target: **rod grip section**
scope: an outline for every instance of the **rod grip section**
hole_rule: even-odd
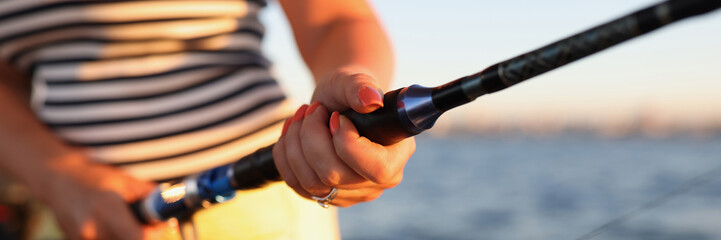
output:
[[[384,107],[381,108],[371,113],[363,114],[350,110],[340,113],[352,121],[360,134],[372,141],[378,143],[385,145],[390,145],[417,134],[407,130],[400,124],[403,122],[400,118],[397,110],[398,94],[401,89],[385,93],[384,98]],[[233,164],[234,185],[235,189],[252,189],[261,187],[271,182],[282,180],[281,179],[274,163],[272,152],[274,144],[267,147],[262,148],[252,154],[245,157]]]
[[[233,180],[232,184],[234,188],[238,190],[259,188],[269,183],[281,180],[280,174],[278,172],[274,163],[272,152],[274,145],[275,144],[262,148],[251,154],[233,163]]]
[[[374,142],[386,145],[390,145],[398,142],[415,134],[407,130],[402,126],[399,118],[397,102],[399,89],[389,92],[384,95],[384,107],[367,114],[361,114],[351,110],[345,111],[341,113],[352,121],[360,134]],[[274,144],[258,150],[252,154],[241,159],[233,164],[234,188],[239,190],[259,188],[269,183],[281,180],[273,159],[272,151]]]
[[[370,113],[364,114],[358,113],[352,110],[345,111],[341,113],[352,121],[361,136],[363,136],[374,142],[384,145],[391,145],[401,141],[406,138],[416,135],[417,133],[411,132],[401,124],[406,120],[401,118],[398,112],[398,95],[401,89],[388,92],[384,95],[384,107]]]

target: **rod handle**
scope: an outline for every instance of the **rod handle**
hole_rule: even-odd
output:
[[[386,93],[384,96],[384,106],[371,113],[364,114],[358,113],[352,110],[348,110],[340,113],[351,120],[361,136],[365,137],[372,141],[386,146],[394,144],[414,135],[419,134],[408,129],[402,124],[407,120],[405,116],[401,116],[399,110],[404,106],[398,106],[399,92],[403,89],[398,89]]]
[[[341,113],[350,119],[355,125],[360,134],[375,142],[387,145],[395,143],[416,134],[404,129],[399,122],[399,114],[396,110],[398,106],[397,101],[399,90],[389,92],[384,95],[384,107],[367,114],[360,114],[351,110]],[[272,144],[256,151],[225,167],[224,169],[231,169],[232,173],[228,178],[231,189],[243,190],[260,188],[268,184],[282,180],[274,162],[272,150],[275,144]],[[130,208],[139,221],[145,224],[162,221],[179,214],[188,214],[196,209],[192,207],[200,204],[193,201],[204,199],[189,196],[185,196],[182,205],[192,205],[190,206],[180,207],[156,201],[161,198],[159,190],[144,199],[130,204]],[[203,189],[210,186],[200,186],[198,181],[188,183],[197,186],[189,186],[199,189]]]
[[[367,137],[371,141],[385,145],[390,145],[417,134],[407,130],[402,125],[401,117],[398,111],[398,94],[401,89],[388,92],[384,95],[384,107],[380,108],[373,112],[365,114],[361,114],[351,110],[340,113],[349,118],[354,124],[361,136]],[[252,189],[261,187],[269,183],[281,180],[280,176],[274,163],[272,152],[274,144],[269,146],[262,148],[234,163],[233,162],[234,184],[235,189]]]
[[[232,166],[233,178],[231,185],[238,190],[259,188],[269,183],[280,181],[281,178],[273,159],[272,151],[275,144],[273,144],[266,147],[259,149],[255,152],[236,161]]]

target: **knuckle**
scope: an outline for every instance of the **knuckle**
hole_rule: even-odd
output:
[[[345,76],[352,74],[348,69],[339,69],[331,74],[331,79],[339,78]]]
[[[403,176],[402,174],[399,174],[399,176],[396,176],[394,177],[389,181],[382,186],[387,189],[389,188],[393,188],[400,184],[402,182]]]
[[[369,202],[377,199],[381,196],[383,192],[382,191],[378,191],[370,194],[365,195],[362,197],[361,197],[360,201],[365,202]]]
[[[354,80],[363,82],[368,81],[373,81],[373,77],[365,73],[360,72],[356,72],[349,75],[350,78]]]
[[[380,184],[385,184],[389,182],[393,178],[393,174],[389,169],[382,165],[377,167],[369,174],[368,173],[369,180],[375,183]]]
[[[308,192],[315,195],[318,194],[322,194],[328,191],[328,187],[323,185],[321,182],[313,180],[308,180],[302,181],[302,179],[300,184],[304,190],[305,189]]]
[[[306,191],[304,191],[306,190],[299,185],[301,184],[287,184],[291,189],[300,195],[304,195]]]
[[[346,145],[348,144],[336,144],[334,145],[336,154],[342,159],[344,160],[349,159],[350,155],[349,154],[349,150],[347,146]]]
[[[321,178],[320,179],[324,185],[325,185],[329,187],[337,187],[339,186],[341,181],[341,177],[339,172],[334,170],[328,170],[324,173],[323,173]]]
[[[404,177],[403,174],[400,174],[400,176],[398,176],[392,184],[391,187],[395,187],[401,183]]]
[[[352,151],[351,144],[342,144],[340,145],[334,145],[338,147],[336,147],[336,153],[345,163],[351,162],[355,159],[352,153]]]
[[[367,152],[361,153],[354,150],[350,143],[339,147],[336,151],[337,154],[346,164],[354,165],[349,163],[364,161],[360,159],[364,159],[374,162],[365,162],[361,165],[365,165],[369,167],[365,167],[355,168],[356,171],[370,181],[377,184],[384,184],[394,179],[397,172],[395,170],[383,163],[382,157],[364,157],[359,155],[364,154],[373,154]]]
[[[284,179],[284,181],[288,187],[297,191],[297,190],[301,189],[301,187],[299,183],[294,179]]]

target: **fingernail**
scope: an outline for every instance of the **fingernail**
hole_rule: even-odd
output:
[[[339,112],[336,111],[331,114],[331,115],[329,123],[329,126],[331,134],[334,135],[337,130],[338,130],[340,123],[339,116]]]
[[[292,121],[297,121],[303,119],[305,113],[308,106],[309,105],[305,104],[301,106],[294,115],[292,119]]]
[[[358,92],[358,96],[363,106],[368,107],[382,107],[383,105],[383,96],[377,90],[367,86],[363,86]]]
[[[313,113],[320,104],[319,102],[314,102],[316,103],[311,104],[306,111],[304,116],[307,116]]]
[[[287,118],[283,126],[282,134],[280,135],[284,135],[287,131],[290,124],[292,118]]]

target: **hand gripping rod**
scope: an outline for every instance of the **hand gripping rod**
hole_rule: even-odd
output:
[[[433,88],[427,88],[415,85],[399,89],[386,93],[384,97],[384,107],[368,114],[361,114],[351,111],[342,113],[354,123],[360,134],[375,142],[387,145],[395,143],[431,128],[442,113],[456,107],[472,101],[482,95],[499,91],[521,82],[617,44],[684,18],[709,12],[721,7],[721,0],[669,0],[646,8],[513,58],[493,65],[482,71]],[[195,210],[213,203],[222,202],[234,196],[235,190],[251,189],[261,187],[267,183],[281,180],[273,161],[272,145],[260,149],[234,163],[218,167],[187,178],[173,185],[162,184],[146,198],[131,205],[134,213],[144,223],[164,221],[172,217],[180,217],[190,214]]]

